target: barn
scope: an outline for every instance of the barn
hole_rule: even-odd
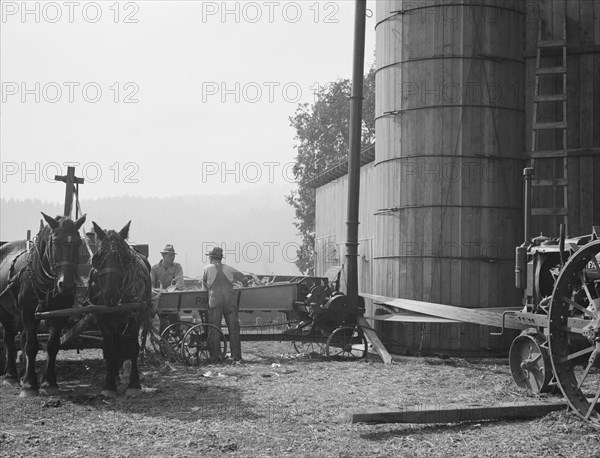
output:
[[[376,3],[376,145],[361,152],[359,205],[358,292],[471,308],[500,308],[521,306],[523,292],[515,288],[515,248],[524,241],[523,168],[530,165],[534,170],[530,233],[556,237],[563,223],[569,236],[590,234],[594,225],[600,225],[600,3],[590,0],[500,0],[445,2],[429,0],[381,0]],[[408,314],[388,320],[370,318],[390,353],[414,355],[437,354],[471,356],[506,354],[515,332],[493,335],[494,328]],[[322,276],[330,266],[345,263],[348,162],[342,162],[315,177],[309,184],[316,189],[315,271]],[[390,310],[366,301],[366,317],[388,315]]]

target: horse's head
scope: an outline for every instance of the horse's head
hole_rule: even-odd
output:
[[[99,246],[96,252],[92,258],[92,266],[95,270],[97,274],[95,282],[99,290],[94,293],[99,295],[103,301],[104,305],[113,306],[118,304],[121,299],[123,291],[124,281],[128,266],[133,262],[133,258],[132,251],[126,241],[128,237],[130,221],[118,232],[111,230],[105,231],[93,221],[93,224],[97,238],[99,241]]]
[[[79,263],[79,252],[82,241],[79,233],[79,229],[85,221],[86,217],[85,214],[75,222],[67,217],[59,217],[53,218],[43,213],[42,214],[49,226],[48,235],[39,242],[44,244],[43,249],[44,253],[39,254],[45,256],[50,269],[50,273],[54,274],[55,286],[59,293],[75,293],[78,276],[77,268]]]

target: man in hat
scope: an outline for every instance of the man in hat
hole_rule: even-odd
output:
[[[174,261],[176,253],[172,244],[167,244],[161,252],[163,259],[151,268],[151,275],[152,285],[154,288],[166,290],[168,287],[174,286],[178,289],[183,289],[184,287],[183,270],[181,265]]]
[[[204,267],[202,283],[203,289],[209,291],[209,323],[220,328],[223,315],[228,328],[232,359],[234,363],[242,362],[237,296],[233,287],[235,281],[245,281],[245,275],[233,267],[222,263],[223,255],[223,248],[216,247],[206,254],[210,259],[210,263]],[[218,360],[222,357],[218,353],[218,337],[213,333],[209,334],[209,349],[212,360]]]
[[[153,288],[158,290],[179,289],[183,289],[185,285],[184,283],[182,266],[178,263],[174,261],[176,253],[172,244],[167,244],[161,252],[163,259],[158,263],[151,267],[151,279]],[[167,325],[179,321],[179,314],[171,314],[164,316],[160,316],[160,320],[159,331],[162,332]]]

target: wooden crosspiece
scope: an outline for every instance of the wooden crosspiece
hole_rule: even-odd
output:
[[[76,191],[75,185],[84,184],[84,179],[79,177],[75,177],[75,168],[70,166],[67,169],[67,174],[64,176],[58,175],[54,176],[56,181],[61,181],[66,183],[65,201],[64,212],[64,216],[71,217],[72,211],[73,195]]]

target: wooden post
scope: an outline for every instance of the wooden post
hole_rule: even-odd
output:
[[[67,175],[64,176],[56,175],[55,178],[56,181],[61,181],[66,183],[65,201],[64,212],[64,216],[71,217],[72,212],[72,208],[73,196],[75,189],[74,185],[83,184],[85,179],[75,176],[75,168],[70,166],[67,169]]]

